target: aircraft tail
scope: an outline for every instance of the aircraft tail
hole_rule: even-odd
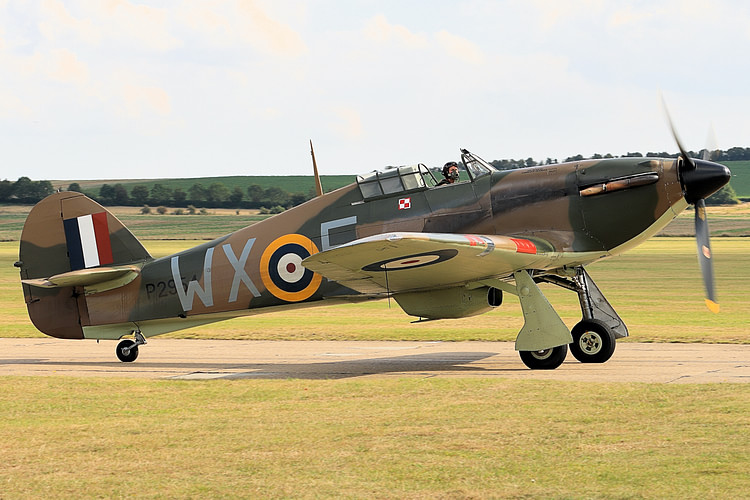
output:
[[[82,194],[74,192],[62,192],[48,196],[33,207],[25,222],[20,242],[19,261],[16,265],[20,269],[25,298],[31,320],[38,329],[48,335],[61,338],[83,338],[81,316],[86,316],[85,293],[103,291],[127,284],[138,275],[141,262],[153,259],[135,236],[112,214],[99,204]]]

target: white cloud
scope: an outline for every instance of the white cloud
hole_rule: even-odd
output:
[[[171,108],[170,100],[168,95],[163,89],[156,87],[137,86],[129,84],[123,84],[121,88],[122,94],[128,115],[135,118],[139,117],[145,112],[151,111],[161,115],[165,115],[169,113]]]
[[[44,0],[40,7],[40,15],[41,19],[38,24],[40,32],[49,40],[55,41],[70,34],[87,43],[92,44],[98,44],[102,37],[102,31],[99,25],[95,24],[92,19],[78,19],[72,16],[64,4],[61,0]]]
[[[428,41],[426,36],[419,34],[412,33],[406,26],[390,24],[384,15],[379,14],[367,22],[363,31],[365,36],[369,39],[381,44],[393,44],[412,49],[418,49],[428,47]]]
[[[44,166],[64,164],[73,175],[86,165],[110,164],[118,172],[158,176],[205,173],[206,164],[226,175],[244,169],[243,158],[262,166],[285,164],[284,173],[308,173],[307,137],[315,138],[333,171],[355,173],[385,165],[420,161],[441,166],[462,145],[488,158],[539,157],[671,148],[672,143],[659,111],[655,89],[664,88],[686,144],[701,148],[708,121],[715,121],[721,146],[745,145],[748,129],[750,75],[742,62],[750,31],[750,7],[740,3],[667,0],[620,2],[597,0],[465,0],[430,3],[430,10],[411,2],[261,0],[0,0],[0,51],[0,130],[5,155],[19,164]],[[353,167],[351,160],[365,152],[367,159]],[[66,154],[52,153],[63,140]]]
[[[211,45],[219,47],[233,47],[237,45],[249,45],[265,54],[283,58],[296,58],[307,53],[308,49],[300,34],[289,25],[272,17],[254,0],[219,1],[207,2],[198,0],[182,2],[175,11],[175,16],[181,24],[200,36]]]
[[[648,11],[636,10],[631,4],[622,9],[616,11],[609,17],[609,25],[613,27],[620,27],[632,25],[647,21],[657,16],[657,13],[652,9]]]
[[[258,45],[278,56],[291,57],[298,57],[308,51],[300,35],[289,26],[273,19],[252,0],[240,0],[240,7],[239,11],[249,23],[245,28],[259,36],[253,38]]]
[[[261,113],[264,118],[269,119],[276,119],[280,117],[281,116],[281,112],[278,108],[272,107],[267,107],[263,109]]]
[[[66,49],[55,49],[50,52],[49,56],[44,58],[44,70],[49,78],[58,82],[82,85],[89,82],[89,70],[86,64],[82,62],[70,51]]]
[[[164,117],[172,112],[172,100],[169,93],[145,75],[137,74],[126,68],[121,68],[114,71],[109,78],[100,83],[106,90],[101,92],[101,99],[109,104],[121,116],[136,120],[148,119],[153,116]]]
[[[10,118],[22,116],[27,120],[34,112],[27,106],[26,106],[18,96],[7,90],[0,89],[0,117],[5,118]]]
[[[168,13],[166,9],[155,8],[145,5],[136,5],[124,0],[109,0],[105,2],[98,0],[87,0],[90,4],[95,5],[93,11],[97,16],[97,20],[104,23],[108,33],[114,38],[140,44],[143,48],[166,51],[181,46],[182,42],[170,33],[167,20]]]
[[[332,126],[333,129],[339,134],[349,139],[360,139],[363,135],[363,130],[361,118],[359,112],[355,109],[351,107],[345,107],[341,106],[332,110],[336,120]]]
[[[486,59],[482,51],[477,45],[466,39],[452,34],[444,30],[436,33],[436,38],[440,44],[448,54],[461,60],[469,63],[478,65],[486,63]]]
[[[97,46],[105,42],[114,43],[147,50],[166,51],[182,46],[182,42],[171,33],[168,21],[168,10],[129,2],[125,0],[81,0],[67,4],[59,0],[46,0],[42,4],[39,13],[40,19],[38,24],[40,32],[49,40],[53,42],[72,37],[91,45]],[[73,9],[77,16],[70,13]]]
[[[518,5],[526,4],[536,11],[533,17],[536,21],[537,27],[543,31],[554,29],[562,25],[568,25],[577,18],[586,17],[598,17],[607,4],[606,0],[576,0],[570,1],[548,0],[525,0]]]

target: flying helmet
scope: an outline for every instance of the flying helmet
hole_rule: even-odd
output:
[[[450,168],[455,166],[458,170],[458,164],[454,161],[450,161],[445,164],[442,170],[443,175],[447,178],[459,179],[458,178],[458,171],[457,169],[452,175],[450,172]]]

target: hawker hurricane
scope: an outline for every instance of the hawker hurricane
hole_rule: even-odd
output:
[[[523,362],[531,369],[557,369],[569,351],[582,363],[602,363],[613,355],[616,339],[628,336],[627,327],[584,268],[589,264],[623,253],[655,235],[690,205],[694,205],[698,252],[709,308],[717,310],[704,199],[727,183],[731,172],[723,165],[690,157],[681,146],[678,158],[627,157],[578,161],[501,171],[466,149],[460,150],[460,161],[448,163],[441,174],[421,164],[380,169],[358,177],[352,184],[318,196],[301,205],[217,239],[165,257],[153,258],[135,236],[109,211],[80,192],[59,192],[44,199],[31,210],[23,229],[18,263],[30,319],[41,332],[59,338],[120,340],[115,350],[119,360],[133,362],[148,337],[240,316],[287,309],[392,297],[407,314],[423,321],[466,317],[483,313],[502,305],[505,295],[518,296],[525,321],[514,344]],[[559,286],[577,294],[583,319],[570,330],[540,290],[541,282]]]

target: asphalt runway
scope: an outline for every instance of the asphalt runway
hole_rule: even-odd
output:
[[[115,342],[75,341],[49,338],[19,339],[0,339],[0,375],[89,377],[87,376],[193,380],[214,379],[335,379],[385,377],[468,377],[605,382],[700,383],[750,383],[750,345],[619,343],[612,359],[603,364],[581,364],[569,354],[562,366],[552,371],[533,371],[525,368],[510,342],[361,342],[339,341],[255,341],[150,339],[147,345],[141,346],[139,358],[133,363],[120,363],[115,356]]]

